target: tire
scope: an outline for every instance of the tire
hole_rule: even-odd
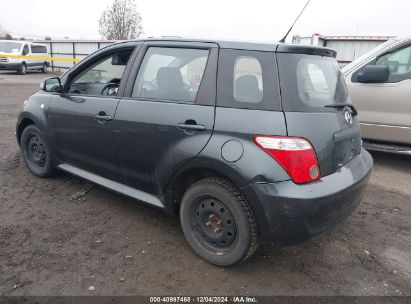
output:
[[[180,208],[180,218],[182,229],[187,240],[195,253],[208,262],[220,266],[228,266],[240,264],[253,255],[258,247],[258,237],[256,220],[249,203],[247,199],[237,186],[225,179],[221,178],[208,178],[195,183],[188,188],[183,197]]]
[[[42,74],[43,73],[47,73],[48,71],[48,67],[46,63],[44,63],[41,69]]]
[[[23,63],[19,68],[17,71],[17,73],[21,75],[25,75],[27,71],[27,67],[25,63]]]
[[[46,139],[41,132],[35,125],[30,125],[24,129],[20,141],[20,146],[22,151],[23,159],[27,167],[32,174],[39,177],[47,177],[51,176],[56,172],[52,164],[52,156]]]

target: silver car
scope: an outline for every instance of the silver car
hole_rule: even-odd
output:
[[[411,155],[411,37],[390,40],[344,67],[342,71],[345,78],[352,101],[358,110],[365,147],[372,150],[380,150]]]

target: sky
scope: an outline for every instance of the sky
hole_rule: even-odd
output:
[[[255,41],[277,41],[282,38],[306,2],[306,0],[283,0],[279,1],[259,0],[209,0],[205,1],[187,0],[135,0],[139,12],[142,17],[145,36],[180,36],[190,38],[210,38]],[[339,0],[312,0],[289,36],[288,42],[293,34],[308,36],[314,33],[325,35],[370,35],[411,36],[411,0]],[[101,39],[98,30],[98,20],[103,10],[111,4],[112,0],[87,1],[81,0],[58,1],[54,0],[20,0],[16,1],[7,1],[7,6],[2,5],[0,12],[0,28],[19,36],[41,38],[49,35],[54,39],[68,37],[72,39]]]

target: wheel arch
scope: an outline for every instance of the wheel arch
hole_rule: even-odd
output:
[[[22,118],[17,127],[16,134],[17,139],[19,146],[20,144],[21,136],[25,128],[29,126],[30,125],[36,125],[33,119],[32,119],[28,117],[24,117],[26,118]]]
[[[218,161],[211,159],[206,160],[193,161],[181,169],[174,175],[164,191],[164,200],[168,213],[174,214],[178,214],[182,197],[190,185],[200,180],[211,177],[219,177],[224,178],[237,186],[247,198],[256,217],[259,230],[268,229],[268,223],[266,218],[264,209],[253,189],[249,185],[249,181],[244,178],[230,165],[222,161]],[[207,162],[207,166],[202,163]]]
[[[47,120],[44,112],[40,103],[42,102],[38,97],[34,96],[29,97],[30,102],[27,102],[23,111],[19,116],[18,121],[16,125],[16,139],[20,145],[20,139],[23,132],[26,127],[30,125],[34,125],[42,132],[44,136],[48,139]]]

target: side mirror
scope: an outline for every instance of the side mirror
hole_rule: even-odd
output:
[[[61,81],[59,77],[54,77],[46,79],[42,82],[41,82],[40,86],[41,90],[45,91],[46,92],[53,92],[62,93],[63,91],[63,87],[61,83]]]
[[[382,83],[387,81],[389,77],[389,67],[385,66],[371,65],[367,65],[362,72],[358,74],[358,81],[364,83]]]

